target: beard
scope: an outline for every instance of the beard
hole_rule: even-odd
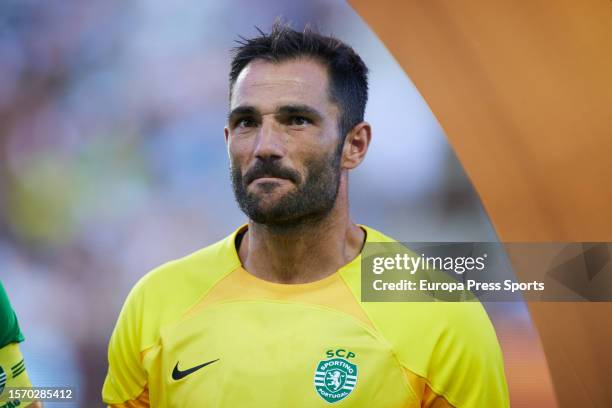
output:
[[[293,228],[320,220],[330,213],[336,202],[340,181],[340,163],[342,148],[341,143],[338,149],[331,154],[323,157],[306,160],[304,164],[305,170],[305,177],[294,169],[283,167],[277,159],[258,160],[255,165],[243,175],[240,168],[232,161],[230,169],[232,184],[236,200],[241,210],[254,222],[278,229],[284,229]],[[264,199],[263,195],[274,188],[260,187],[260,192],[254,193],[247,190],[248,185],[254,180],[263,176],[283,178],[291,181],[297,188],[285,194],[279,198],[272,205],[262,206]]]

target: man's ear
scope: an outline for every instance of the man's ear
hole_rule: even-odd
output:
[[[368,150],[371,139],[371,127],[369,123],[365,122],[360,122],[347,134],[343,148],[341,168],[351,169],[355,168],[363,161]]]
[[[228,126],[225,126],[224,129],[225,139],[226,145],[228,142],[229,134],[229,130]]]

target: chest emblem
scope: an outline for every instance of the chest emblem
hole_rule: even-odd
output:
[[[342,350],[329,350],[326,355],[335,357],[326,359],[319,361],[314,374],[314,383],[316,391],[323,399],[329,403],[335,403],[345,398],[352,392],[356,385],[358,373],[357,365],[348,361],[348,358],[356,356],[353,353]],[[343,354],[346,358],[338,356]]]

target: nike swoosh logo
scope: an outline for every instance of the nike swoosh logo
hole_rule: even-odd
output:
[[[179,363],[177,362],[173,370],[172,375],[172,379],[175,380],[179,380],[196,371],[202,368],[215,362],[219,361],[219,359],[216,359],[193,367],[186,370],[182,371],[178,369],[178,365]]]

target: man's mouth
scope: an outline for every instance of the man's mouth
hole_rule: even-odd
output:
[[[283,180],[289,180],[287,179],[282,177],[272,176],[266,176],[257,177],[252,180],[251,183],[258,182],[277,182]]]
[[[299,174],[294,170],[286,168],[281,168],[276,166],[257,164],[250,170],[245,173],[244,178],[245,185],[249,185],[255,182],[273,182],[280,183],[283,181],[288,181],[297,184],[300,179]]]

